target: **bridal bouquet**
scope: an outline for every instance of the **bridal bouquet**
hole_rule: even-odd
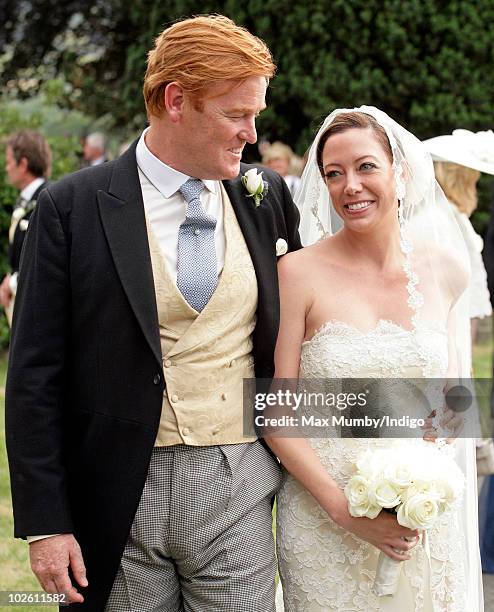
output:
[[[426,445],[407,445],[366,451],[356,463],[356,472],[347,483],[345,490],[350,514],[355,517],[376,518],[383,509],[396,513],[398,524],[411,529],[429,530],[442,514],[452,509],[461,496],[464,485],[464,476],[452,457],[432,443]],[[390,558],[382,552],[379,557],[373,591],[378,596],[393,595],[396,591],[401,570],[401,563]]]

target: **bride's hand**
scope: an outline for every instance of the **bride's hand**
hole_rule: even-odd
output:
[[[361,539],[368,542],[379,549],[388,556],[397,561],[404,561],[411,558],[409,551],[418,544],[419,537],[419,530],[411,530],[402,526],[398,523],[395,515],[387,512],[383,511],[374,519],[353,517],[348,513],[346,498],[340,512],[333,519],[341,527],[352,533]]]
[[[449,431],[451,435],[445,439],[448,444],[454,443],[459,436],[464,427],[465,421],[464,416],[453,411],[445,404],[442,410],[442,414],[439,423],[443,428]],[[439,436],[437,430],[433,425],[433,418],[436,414],[435,409],[426,420],[422,428],[424,432],[423,439],[430,442],[435,442]]]
[[[452,434],[446,439],[446,443],[450,444],[454,443],[461,433],[464,428],[465,424],[465,418],[462,413],[458,413],[452,410],[446,405],[443,409],[443,414],[440,420],[440,425]]]
[[[435,415],[435,410],[425,421],[424,424],[421,428],[424,432],[423,436],[423,440],[430,442],[435,443],[438,437],[437,430],[433,424],[433,418]]]

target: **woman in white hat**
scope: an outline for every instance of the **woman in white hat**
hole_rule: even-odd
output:
[[[481,256],[483,241],[473,228],[469,218],[477,206],[477,197],[476,184],[482,172],[494,175],[494,135],[492,131],[475,133],[460,129],[449,135],[441,136],[427,140],[424,144],[433,157],[436,177],[449,201],[453,204],[456,218],[465,240],[470,257],[471,275],[468,290],[470,302],[470,312],[472,336],[472,342],[475,341],[477,319],[490,315],[492,311],[485,267]],[[484,572],[494,573],[494,556],[492,552],[494,545],[494,532],[490,526],[494,516],[494,475],[485,484],[484,490],[487,494],[481,494],[480,529],[480,536],[482,555],[482,567]],[[483,477],[479,477],[478,488],[482,490]],[[480,440],[478,444],[480,448],[484,448]]]
[[[492,315],[492,310],[487,283],[487,277],[481,254],[483,247],[483,240],[475,231],[469,219],[477,206],[477,194],[476,185],[481,173],[494,174],[494,133],[491,131],[475,133],[467,130],[457,129],[450,135],[442,135],[423,142],[433,158],[436,178],[453,208],[455,216],[466,243],[470,257],[471,277],[468,290],[470,303],[470,315],[472,326],[472,341],[475,341],[477,319]]]

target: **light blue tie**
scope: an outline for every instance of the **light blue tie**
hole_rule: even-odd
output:
[[[204,188],[204,183],[197,179],[188,179],[179,190],[187,202],[186,218],[179,228],[178,241],[177,286],[188,303],[200,313],[207,304],[216,289],[218,277],[214,234],[217,220],[212,216],[207,214],[200,203],[200,195]]]

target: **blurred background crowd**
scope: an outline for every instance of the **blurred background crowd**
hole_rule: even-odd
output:
[[[289,6],[277,0],[264,0],[212,2],[137,0],[130,6],[119,0],[66,1],[42,0],[3,0],[0,4],[0,158],[0,222],[0,304],[0,348],[6,351],[23,239],[39,193],[46,183],[85,166],[100,164],[121,154],[147,124],[141,92],[146,56],[155,35],[175,19],[187,15],[218,12],[227,15],[265,40],[273,53],[279,71],[268,90],[267,109],[258,120],[258,143],[245,148],[244,161],[261,163],[280,173],[294,196],[304,165],[304,154],[321,120],[334,108],[371,104],[379,107],[424,141],[435,162],[436,177],[454,209],[469,251],[473,275],[470,285],[474,376],[492,379],[492,306],[494,302],[494,174],[494,5],[492,0],[401,2],[370,0],[292,1]],[[484,441],[479,443],[479,465],[483,474],[480,517],[484,573],[494,575],[494,476],[494,464],[490,426],[494,402],[484,407]],[[3,545],[11,536],[5,452],[1,450],[1,511],[9,520],[0,532],[0,588],[36,588],[18,543]],[[486,590],[486,609],[494,609],[494,584]],[[5,356],[0,364],[3,380],[5,375]]]

